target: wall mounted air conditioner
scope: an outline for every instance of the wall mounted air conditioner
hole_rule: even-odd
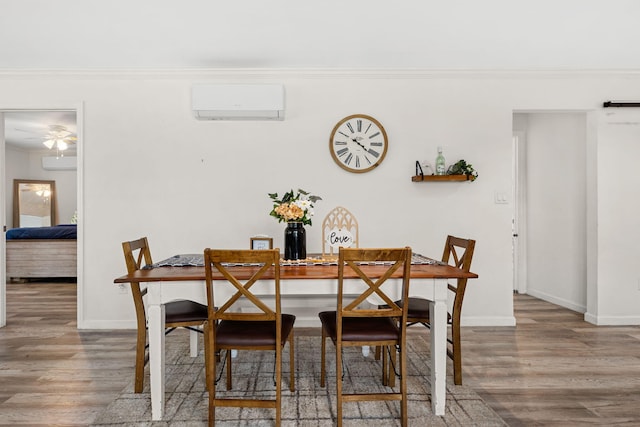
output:
[[[42,156],[42,165],[43,169],[48,170],[77,170],[77,156],[66,156],[62,157],[48,156]]]
[[[203,84],[192,86],[192,107],[195,117],[202,120],[284,120],[284,86],[275,84]]]

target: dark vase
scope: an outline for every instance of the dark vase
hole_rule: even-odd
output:
[[[288,222],[285,230],[284,239],[285,243],[284,252],[284,260],[297,260],[306,258],[306,238],[304,226],[303,222]]]

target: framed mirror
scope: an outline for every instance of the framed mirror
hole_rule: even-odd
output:
[[[56,198],[55,181],[18,179],[14,179],[13,206],[13,224],[14,228],[21,227],[38,227],[51,226],[56,224]]]

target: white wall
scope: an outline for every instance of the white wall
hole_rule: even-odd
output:
[[[59,224],[69,224],[72,217],[77,208],[77,175],[76,171],[48,171],[43,169],[41,158],[46,155],[50,155],[50,153],[37,151],[30,152],[13,148],[6,146],[6,159],[5,163],[7,167],[5,187],[6,195],[6,219],[8,228],[13,228],[13,179],[21,179],[54,180],[56,184],[57,200],[56,222]]]
[[[587,313],[587,319],[598,324],[638,324],[638,316],[640,304],[640,273],[637,268],[640,257],[640,229],[638,217],[638,188],[640,188],[640,175],[635,165],[640,155],[640,111],[636,109],[611,109],[600,114],[598,118],[597,151],[597,169],[598,173],[597,192],[597,268],[594,272],[596,285],[597,301],[592,312]]]
[[[255,70],[202,71],[186,72],[81,73],[13,75],[6,73],[0,77],[3,108],[28,105],[76,103],[84,104],[84,218],[84,268],[81,328],[131,327],[134,314],[129,295],[121,295],[111,281],[125,272],[119,242],[145,235],[150,238],[155,260],[179,253],[199,252],[206,246],[247,247],[250,236],[261,233],[273,236],[275,245],[281,247],[284,226],[268,216],[271,206],[267,193],[300,187],[321,196],[315,224],[307,230],[309,252],[321,250],[319,224],[326,213],[337,205],[346,206],[359,220],[361,246],[409,245],[423,254],[439,257],[447,233],[477,239],[472,270],[480,275],[468,288],[463,317],[466,324],[513,325],[511,237],[512,204],[494,204],[494,194],[511,190],[511,138],[514,109],[597,110],[605,99],[640,98],[640,77],[592,74],[509,73],[347,72]],[[204,82],[276,82],[285,84],[287,112],[284,122],[199,122],[190,115],[190,85]],[[351,174],[336,166],[327,150],[330,131],[338,120],[352,113],[367,113],[379,119],[389,135],[390,147],[383,165],[368,174]],[[464,157],[479,171],[479,179],[472,183],[411,183],[415,160],[433,159],[440,144],[449,163]],[[627,201],[637,209],[637,200]]]
[[[525,239],[527,246],[527,293],[531,295],[583,313],[587,311],[586,206],[586,113],[535,113],[526,115],[526,139],[527,173],[525,178],[527,204]]]

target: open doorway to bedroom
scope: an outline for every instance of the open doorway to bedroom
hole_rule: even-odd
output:
[[[78,153],[79,147],[78,112],[77,108],[63,109],[7,109],[0,111],[1,126],[3,141],[3,185],[4,211],[3,262],[5,279],[2,283],[2,305],[3,323],[12,324],[27,312],[31,316],[46,312],[50,313],[59,310],[56,301],[60,295],[73,295],[76,307],[80,290],[78,267],[78,242],[77,238],[79,197]],[[26,294],[34,296],[33,304],[14,306],[11,302]]]

